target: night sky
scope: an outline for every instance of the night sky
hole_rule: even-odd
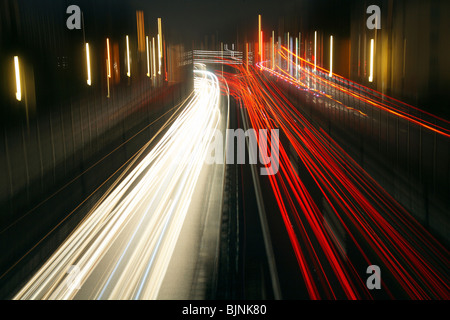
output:
[[[235,40],[237,32],[244,35],[253,33],[252,29],[257,27],[257,16],[261,13],[263,21],[263,29],[278,29],[282,20],[290,29],[294,23],[298,28],[307,29],[320,26],[326,28],[332,24],[346,25],[349,21],[350,5],[353,0],[277,0],[231,0],[227,1],[219,0],[174,0],[157,2],[149,0],[133,0],[128,3],[133,7],[145,9],[146,15],[163,18],[166,29],[172,36],[179,36],[183,38],[201,39],[206,35],[216,34],[220,40],[226,42]]]

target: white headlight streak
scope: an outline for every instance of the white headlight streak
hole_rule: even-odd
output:
[[[149,300],[156,299],[182,227],[215,130],[218,128],[221,115],[219,110],[220,90],[218,79],[213,73],[196,69],[194,92],[178,116],[158,143],[133,166],[122,177],[103,197],[59,248],[13,299],[54,299],[58,300],[73,299],[142,299]]]

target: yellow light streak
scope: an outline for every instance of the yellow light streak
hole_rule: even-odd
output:
[[[274,42],[275,36],[274,31],[272,31],[272,68],[274,71],[275,67],[275,40]]]
[[[91,72],[90,58],[90,54],[89,43],[86,43],[86,50],[87,68],[87,82],[88,86],[90,86],[92,85]]]
[[[287,47],[289,52],[291,51],[290,44],[290,36],[288,31],[287,34],[287,43],[286,47]],[[290,72],[291,57],[289,53],[289,56],[287,60],[287,71]]]
[[[126,39],[127,56],[127,68],[128,68],[127,72],[127,76],[130,77],[131,77],[131,73],[130,56],[129,40],[129,36],[127,34]]]
[[[153,36],[152,41],[152,45],[153,51],[152,49],[153,61],[153,76],[156,77],[156,50],[155,43],[155,39]]]
[[[333,73],[333,36],[330,36],[330,66],[329,77],[332,77]]]
[[[22,98],[21,82],[20,73],[19,58],[18,56],[14,56],[15,73],[16,85],[16,99],[21,102]]]
[[[147,61],[147,77],[151,77],[150,64],[150,60],[149,43],[149,38],[150,37],[146,36],[146,45]]]
[[[158,61],[159,63],[158,74],[161,75],[162,60],[161,53],[161,41],[159,33],[157,36],[158,44]]]
[[[110,43],[109,38],[106,39],[107,43],[107,77],[110,78],[111,78],[112,74],[111,73],[111,62],[110,47]]]
[[[161,75],[162,73],[162,59],[163,54],[162,49],[163,51],[162,44],[163,39],[162,28],[162,22],[161,18],[159,18],[157,19],[158,23],[158,57],[159,65],[158,74]]]
[[[258,53],[259,59],[260,64],[262,61],[262,44],[261,33],[262,29],[261,22],[261,15],[258,15],[258,28],[259,46],[259,55]]]
[[[314,73],[317,69],[317,31],[315,31],[314,42]]]

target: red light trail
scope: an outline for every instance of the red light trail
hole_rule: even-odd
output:
[[[264,72],[275,73],[261,64],[254,68],[232,65],[240,72],[236,74],[225,73],[231,93],[237,100],[254,130],[278,128],[285,136],[288,143],[280,146],[279,173],[268,178],[295,255],[310,299],[372,299],[373,295],[366,287],[364,275],[358,271],[339,234],[330,222],[335,220],[347,236],[348,240],[368,266],[374,264],[382,265],[389,280],[382,283],[382,287],[390,298],[397,298],[399,287],[403,296],[413,299],[450,298],[448,280],[449,251],[442,245],[340,147],[324,130],[314,127],[286,97],[280,89]],[[373,97],[364,99],[373,105],[446,136],[450,136],[444,129],[395,109],[396,105],[377,102]],[[318,189],[326,210],[320,209],[320,202],[310,192],[301,175],[290,158],[293,152],[299,159],[300,166],[304,167]],[[359,99],[364,97],[342,86],[314,75],[315,81],[320,81]],[[291,77],[277,66],[276,76],[284,79],[297,86],[307,87],[301,81]],[[303,77],[310,72],[302,67]],[[268,147],[258,142],[261,150]],[[395,288],[391,290],[392,283],[396,283]],[[300,58],[301,63],[309,63]]]

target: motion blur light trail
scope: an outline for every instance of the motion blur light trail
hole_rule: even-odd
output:
[[[373,179],[324,131],[313,126],[289,101],[273,81],[257,68],[251,68],[250,73],[241,65],[238,74],[226,74],[232,95],[237,99],[250,124],[255,130],[277,128],[284,133],[287,143],[280,145],[279,174],[268,177],[297,260],[310,299],[373,299],[373,294],[366,286],[366,268],[370,265],[379,265],[382,270],[382,290],[391,298],[432,299],[450,299],[448,267],[450,253]],[[312,179],[312,184],[306,184],[298,166],[306,168],[306,172]],[[319,190],[320,196],[313,196],[310,191],[312,185]],[[291,79],[293,84],[298,85],[298,81]],[[264,67],[264,71],[272,71]],[[268,147],[260,144],[260,148]],[[299,162],[291,160],[298,158]]]
[[[267,72],[305,90],[311,91],[322,97],[330,99],[346,108],[354,110],[366,116],[363,112],[352,107],[345,105],[345,100],[350,101],[348,98],[368,104],[402,118],[446,137],[450,137],[449,121],[441,118],[391,97],[346,79],[334,73],[330,77],[330,71],[315,65],[292,52],[282,46],[278,53],[284,63],[298,70],[298,78],[277,64],[274,70],[271,68],[272,62],[268,61],[262,62],[257,64],[258,68]]]
[[[156,299],[188,210],[202,168],[204,164],[209,144],[218,125],[221,116],[219,108],[220,87],[217,77],[212,73],[201,70],[195,70],[195,90],[183,107],[181,112],[156,146],[132,166],[128,167],[114,187],[107,192],[79,226],[15,297],[15,299]]]

